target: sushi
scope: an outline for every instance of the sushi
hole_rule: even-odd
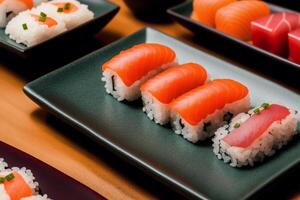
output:
[[[26,10],[31,9],[36,6],[43,2],[45,2],[48,0],[0,0],[0,27],[3,28],[7,25],[8,21],[18,14],[20,12]]]
[[[215,19],[216,25],[216,29],[226,34],[244,41],[251,41],[251,21],[255,20],[261,17],[269,15],[270,11],[269,6],[265,3],[261,1],[256,1],[244,0],[242,1],[238,1],[231,3],[225,7],[221,8],[217,11]]]
[[[148,117],[158,123],[163,125],[169,122],[170,109],[168,105],[172,100],[185,93],[195,88],[204,84],[208,80],[208,76],[206,70],[201,66],[197,64],[192,63],[185,64],[169,68],[150,79],[144,83],[141,87],[142,99],[144,104],[143,111],[146,112]]]
[[[300,15],[296,13],[282,12],[280,13],[276,13],[269,16],[263,17],[251,22],[251,26],[252,38],[253,44],[258,47],[283,57],[288,57],[288,33],[296,28],[300,27]]]
[[[4,32],[9,36],[9,38],[14,40],[18,43],[24,44],[29,47],[37,44],[55,36],[65,31],[66,29],[64,22],[52,16],[49,16],[48,13],[39,12],[35,9],[26,11],[20,13],[9,22]]]
[[[25,168],[19,168],[13,167],[15,168],[5,170],[5,171],[0,172],[0,199],[7,200],[20,200],[23,198],[32,196],[37,193],[38,189],[38,183],[36,182],[34,177],[30,170],[29,170]]]
[[[80,25],[94,18],[94,13],[88,9],[88,5],[80,4],[80,2],[75,0],[54,0],[47,3],[44,3],[37,7],[37,11],[44,12],[59,19],[65,23],[67,29],[71,29]]]
[[[231,3],[237,1],[235,0],[194,0],[193,3],[193,12],[194,14],[192,16],[193,19],[202,23],[206,25],[211,27],[215,27],[215,16],[217,11],[221,8]]]
[[[298,29],[294,31],[289,33],[288,35],[289,49],[289,58],[290,60],[299,64],[300,64],[300,29]]]
[[[236,81],[228,79],[216,79],[202,86],[196,88],[182,95],[176,99],[170,104],[171,112],[171,124],[175,133],[183,135],[184,138],[194,143],[200,140],[204,140],[213,135],[217,128],[230,121],[231,118],[237,114],[248,110],[250,106],[250,100],[247,87]]]
[[[106,91],[114,97],[119,101],[125,100],[130,101],[136,100],[141,96],[140,87],[145,81],[167,68],[173,66],[177,64],[176,55],[174,51],[168,47],[160,44],[150,43],[143,43],[134,46],[126,50],[122,51],[111,59],[102,65],[103,75],[102,79],[105,83]]]
[[[251,110],[245,113],[242,113],[233,118],[230,124],[224,126],[216,131],[215,136],[213,139],[213,150],[219,159],[223,159],[225,163],[230,163],[231,167],[253,166],[257,162],[261,162],[266,156],[270,156],[274,154],[275,150],[279,149],[289,141],[297,132],[297,121],[296,112],[282,105],[263,103],[262,105]]]

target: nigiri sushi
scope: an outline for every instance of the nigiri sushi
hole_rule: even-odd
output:
[[[289,59],[294,62],[300,64],[300,28],[296,30],[291,32],[288,34],[289,50]]]
[[[206,25],[211,27],[215,27],[215,16],[217,11],[221,8],[231,3],[237,1],[235,0],[194,0],[193,3],[193,13],[192,17],[193,19],[202,23]]]
[[[5,27],[9,20],[11,19],[19,13],[19,12],[30,9],[38,5],[43,2],[45,2],[48,0],[0,0],[0,26],[1,28]]]
[[[203,84],[208,80],[208,76],[206,70],[200,65],[193,63],[187,63],[182,65],[171,67],[155,76],[147,81],[141,86],[142,98],[144,104],[143,111],[146,112],[148,117],[153,120],[157,123],[161,124],[165,124],[169,122],[170,113],[169,104],[172,100],[185,93]]]
[[[233,118],[230,124],[224,126],[216,131],[215,136],[213,139],[213,150],[219,159],[223,159],[225,163],[230,163],[231,167],[253,166],[255,162],[263,161],[264,157],[274,155],[275,150],[279,149],[284,145],[296,134],[297,124],[298,121],[294,110],[290,109],[283,105],[263,103],[262,105],[251,110],[245,113],[242,113]]]
[[[141,96],[140,87],[145,81],[167,68],[173,66],[177,64],[176,55],[174,51],[168,47],[160,44],[152,43],[142,43],[134,46],[126,50],[122,51],[111,59],[102,65],[103,75],[102,79],[105,83],[105,87],[107,92],[120,101],[124,100],[131,101],[138,99]]]
[[[20,200],[23,198],[32,196],[37,192],[38,188],[38,184],[33,176],[30,170],[29,170],[25,168],[18,169],[20,168],[12,168],[12,170],[6,170],[2,172],[0,172],[0,199],[3,200]]]
[[[236,81],[228,79],[216,79],[192,90],[182,95],[170,103],[171,113],[171,124],[176,134],[182,134],[184,138],[194,143],[200,140],[204,140],[213,135],[217,128],[228,122],[232,117],[241,112],[248,110],[250,106],[250,99],[248,93],[248,88],[242,84]]]
[[[254,45],[258,47],[273,53],[280,56],[287,57],[288,55],[288,33],[296,28],[300,27],[300,15],[296,13],[286,12],[279,12],[281,13],[276,13],[269,16],[263,17],[258,19],[251,22],[252,40]]]
[[[255,20],[261,17],[269,15],[270,11],[269,7],[265,2],[259,1],[244,0],[242,1],[238,1],[231,3],[228,5],[219,9],[216,14],[215,23],[216,21],[216,29],[224,33],[241,40],[247,41],[251,41],[251,21]]]
[[[64,22],[52,16],[49,16],[48,13],[40,12],[36,10],[25,11],[20,13],[9,22],[4,32],[9,36],[10,39],[14,40],[18,43],[20,43],[30,47],[31,46],[35,45],[55,36],[65,31],[66,29]]]
[[[54,0],[47,3],[44,3],[37,7],[38,12],[44,12],[61,20],[66,24],[67,29],[71,29],[80,25],[94,18],[94,13],[88,9],[88,6],[80,3],[79,1],[73,0]]]

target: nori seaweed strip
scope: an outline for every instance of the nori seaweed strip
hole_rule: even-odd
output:
[[[115,82],[114,78],[114,74],[111,78],[112,82],[112,90],[115,91],[116,91],[115,88],[115,83],[113,82]]]

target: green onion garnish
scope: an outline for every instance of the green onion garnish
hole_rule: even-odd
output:
[[[64,7],[64,9],[69,10],[71,6],[71,4],[70,3],[66,3]]]
[[[28,27],[26,23],[25,23],[23,24],[22,25],[22,26],[24,30],[28,30]]]
[[[47,15],[43,12],[40,13],[39,21],[44,22],[46,21]]]
[[[260,113],[260,109],[258,108],[257,108],[253,111],[255,114],[259,114]]]
[[[7,181],[10,181],[14,179],[15,177],[13,173],[8,174],[6,177],[5,177]]]
[[[0,177],[0,183],[4,183],[6,179],[4,177]]]
[[[262,108],[267,109],[269,106],[269,104],[267,103],[263,103],[261,106]]]
[[[239,122],[238,124],[237,122],[234,126],[234,128],[239,128],[240,126]]]
[[[58,7],[57,12],[63,12],[64,10],[64,8],[59,8]]]

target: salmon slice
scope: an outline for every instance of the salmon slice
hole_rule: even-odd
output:
[[[269,15],[270,11],[269,7],[266,3],[259,1],[252,1],[247,0],[241,1],[234,2],[224,7],[219,9],[216,14],[216,29],[222,32],[231,36],[242,40],[247,41],[251,40],[251,22],[261,17]]]
[[[237,1],[235,0],[194,0],[193,4],[193,8],[194,14],[193,19],[194,19],[206,25],[211,27],[215,27],[215,16],[217,11],[221,8],[231,3]]]
[[[28,197],[33,195],[33,191],[20,174],[16,172],[13,172],[14,177],[13,179],[9,181],[5,181],[3,184],[6,191],[10,197],[11,200],[19,200],[24,197]]]
[[[225,136],[223,140],[228,144],[232,146],[238,147],[245,148],[249,147],[254,141],[262,136],[271,125],[274,122],[279,121],[285,118],[290,114],[289,109],[281,105],[273,104],[267,108],[263,110],[258,114],[256,114],[252,116],[243,123],[241,124],[239,128],[234,129],[229,135]]]
[[[263,17],[251,22],[251,27],[253,44],[258,47],[273,53],[280,56],[287,57],[288,55],[288,33],[297,28],[300,27],[300,15],[296,13],[283,12],[279,13],[276,13],[269,16]]]
[[[31,14],[32,17],[37,21],[42,24],[44,24],[48,26],[50,28],[56,25],[57,25],[57,21],[54,19],[50,17],[46,16],[45,19],[46,20],[41,21],[41,17],[40,19],[41,16],[35,14]]]
[[[182,118],[190,124],[195,125],[199,123],[203,119],[205,119],[208,115],[213,113],[217,110],[223,109],[225,105],[235,102],[244,98],[248,95],[248,91],[247,87],[236,81],[228,79],[218,79],[210,82],[206,84],[196,88],[182,95],[176,99],[170,104],[170,109],[174,110],[180,114]]]
[[[151,93],[154,97],[160,101],[161,103],[168,104],[174,99],[188,91],[199,86],[204,84],[207,79],[207,73],[205,69],[200,65],[193,63],[184,64],[170,68],[150,79],[141,86],[141,92],[147,92]]]
[[[135,81],[139,80],[150,72],[159,68],[164,65],[172,64],[176,59],[176,55],[174,51],[168,47],[160,44],[148,43],[144,43],[132,47],[132,48],[123,51],[119,54],[115,56],[110,60],[103,64],[102,69],[104,72],[107,68],[117,73],[124,83],[128,87],[132,85]]]

